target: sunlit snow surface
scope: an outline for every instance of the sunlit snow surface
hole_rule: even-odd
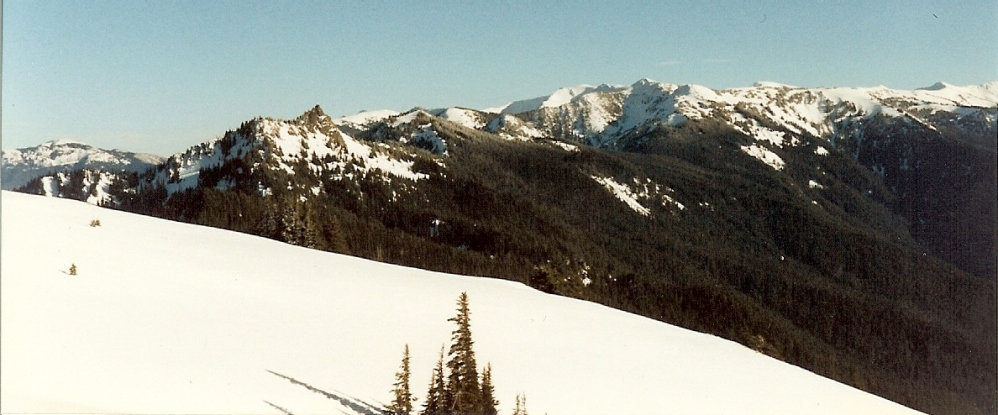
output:
[[[637,199],[639,195],[629,187],[616,181],[612,178],[595,176],[590,176],[593,180],[602,185],[618,199],[623,202],[634,211],[642,215],[646,216],[650,214],[650,210],[642,205],[640,203]]]
[[[348,116],[344,116],[337,119],[333,120],[336,125],[344,125],[356,127],[361,127],[366,124],[382,120],[400,114],[396,111],[390,110],[377,110],[373,111],[362,111],[356,114]]]
[[[501,413],[510,413],[516,393],[526,393],[530,413],[555,415],[616,414],[913,414],[909,409],[757,353],[734,343],[590,303],[543,294],[517,283],[428,272],[295,247],[257,237],[108,210],[73,201],[2,192],[2,348],[0,413],[280,413],[276,406],[295,413],[375,413],[369,406],[386,402],[406,342],[412,350],[412,388],[422,396],[441,345],[448,343],[457,294],[468,291],[478,363],[491,362]],[[267,371],[273,371],[324,392],[320,394]],[[77,266],[78,276],[67,275],[71,263]],[[89,227],[91,219],[100,219],[100,227]]]
[[[742,146],[740,147],[742,151],[766,164],[776,170],[782,170],[785,166],[785,162],[776,154],[767,148],[757,144],[756,144]]]
[[[447,109],[440,113],[440,117],[472,129],[482,129],[485,125],[482,119],[476,115],[476,111],[460,108],[453,107]]]

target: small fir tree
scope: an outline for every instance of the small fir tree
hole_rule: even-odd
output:
[[[410,378],[410,357],[408,344],[406,344],[400,369],[396,374],[396,380],[393,391],[394,395],[393,401],[386,409],[390,414],[397,415],[410,415],[412,411],[412,405],[416,398],[411,394],[409,382]]]
[[[481,388],[482,415],[497,415],[497,407],[499,403],[495,398],[495,394],[494,387],[492,383],[491,372],[491,364],[487,364],[482,373]]]
[[[69,275],[73,276],[77,275],[77,267],[74,262],[70,267],[69,270]]]
[[[454,414],[480,414],[482,409],[481,394],[470,328],[470,314],[467,294],[462,292],[458,300],[458,315],[448,320],[456,323],[457,327],[452,333],[452,339],[447,366],[449,373],[446,384],[445,399],[447,413]]]
[[[444,413],[446,407],[444,404],[445,389],[443,368],[444,348],[441,346],[440,354],[436,365],[432,373],[426,399],[421,415],[438,415]]]
[[[528,415],[526,407],[526,401],[525,394],[519,393],[516,396],[515,406],[512,415]]]

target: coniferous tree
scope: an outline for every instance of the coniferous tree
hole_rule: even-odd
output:
[[[432,373],[425,403],[421,415],[436,415],[443,414],[446,408],[444,400],[445,394],[445,388],[443,368],[443,364],[444,350],[442,345],[441,348],[439,358],[435,367]]]
[[[481,391],[482,415],[497,415],[498,412],[496,407],[499,403],[495,398],[495,394],[494,387],[492,383],[491,372],[491,364],[487,364],[483,370],[481,384]]]
[[[480,414],[482,409],[481,394],[470,328],[470,314],[467,294],[462,292],[458,300],[458,315],[448,320],[456,323],[457,327],[452,333],[452,342],[449,352],[449,360],[446,365],[449,371],[446,385],[445,402],[449,404],[446,408],[448,414],[473,415]]]
[[[416,399],[411,393],[409,384],[410,374],[410,357],[408,344],[406,344],[404,351],[402,363],[399,372],[396,373],[396,380],[393,391],[394,395],[392,402],[385,410],[394,415],[410,415],[412,411],[412,404]]]
[[[518,393],[516,396],[515,406],[512,415],[528,415],[526,407],[526,399],[524,394]]]

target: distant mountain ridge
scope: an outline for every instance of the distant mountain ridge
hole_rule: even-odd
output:
[[[87,168],[112,172],[122,171],[129,172],[141,172],[163,162],[166,158],[157,155],[116,150],[105,150],[73,140],[55,140],[43,143],[37,146],[11,150],[3,150],[2,155],[2,171],[0,177],[3,189],[10,190],[23,186],[33,179],[43,175]]]
[[[610,149],[627,149],[636,143],[627,141],[635,132],[661,126],[678,126],[690,121],[716,119],[754,137],[760,137],[778,146],[783,146],[784,130],[798,135],[807,134],[834,142],[850,134],[849,125],[857,121],[882,116],[920,124],[933,131],[976,128],[981,131],[968,131],[975,136],[993,137],[996,131],[994,110],[998,103],[998,80],[975,86],[956,86],[942,82],[912,91],[895,90],[884,87],[860,88],[802,88],[770,82],[759,82],[750,87],[715,90],[697,85],[677,85],[643,79],[629,86],[603,84],[598,86],[583,85],[558,89],[550,95],[507,103],[501,106],[480,110],[456,107],[434,110],[418,110],[471,128],[518,138],[572,141]],[[4,190],[19,187],[32,178],[54,168],[121,168],[127,171],[140,171],[164,161],[162,156],[96,148],[76,141],[56,140],[34,147],[4,151]],[[329,120],[338,127],[362,133],[366,124],[414,113],[379,110]],[[507,131],[509,120],[506,115],[516,115],[518,128]],[[985,145],[996,146],[993,140]],[[747,110],[753,115],[744,117]]]
[[[831,139],[842,133],[843,121],[856,118],[866,119],[880,115],[904,118],[936,128],[958,127],[963,119],[998,105],[998,81],[963,87],[940,83],[927,88],[910,91],[895,90],[884,87],[862,88],[802,88],[768,82],[760,82],[751,87],[716,90],[697,85],[675,85],[643,79],[629,86],[587,85],[560,89],[548,96],[515,102],[483,111],[520,116],[551,137],[574,139],[590,144],[612,148],[622,148],[620,138],[635,129],[653,124],[679,125],[688,120],[698,120],[714,117],[733,125],[742,125],[746,132],[773,134],[773,130],[757,124],[761,122],[790,131]],[[758,113],[758,120],[747,120],[739,113],[748,110]],[[956,120],[935,116],[939,113],[957,114]],[[994,115],[985,111],[985,122],[995,123]]]

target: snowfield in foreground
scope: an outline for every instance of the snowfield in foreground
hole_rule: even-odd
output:
[[[412,349],[413,389],[422,399],[441,346],[449,343],[456,298],[464,290],[469,295],[476,356],[481,367],[491,361],[501,414],[510,414],[516,393],[525,393],[531,414],[901,414],[915,411],[760,354],[735,343],[586,302],[548,295],[513,282],[435,273],[300,248],[257,237],[108,210],[73,201],[2,192],[2,349],[1,413],[237,413],[241,414],[320,413],[374,414],[388,399],[405,343]],[[71,263],[77,266],[77,276],[67,274]]]

